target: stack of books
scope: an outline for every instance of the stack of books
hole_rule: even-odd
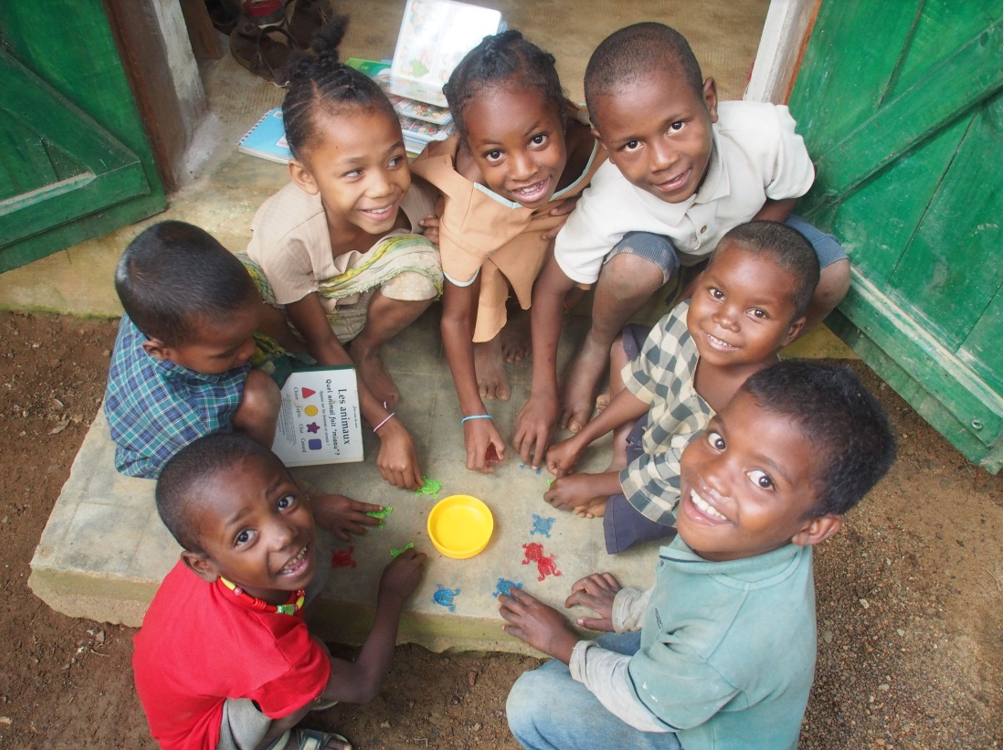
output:
[[[408,154],[413,157],[421,153],[430,141],[445,139],[454,132],[452,117],[448,108],[431,104],[391,93],[391,84],[390,63],[364,60],[357,58],[348,58],[345,63],[370,76],[386,93],[400,121],[405,147]]]
[[[441,89],[460,60],[485,37],[505,29],[499,11],[450,0],[408,0],[393,60],[378,61],[350,58],[344,62],[373,78],[387,94],[401,124],[406,151],[412,158],[421,153],[429,142],[448,138],[456,130]],[[266,113],[256,125],[238,144],[239,151],[281,163],[292,158],[285,139],[280,109],[276,108]]]

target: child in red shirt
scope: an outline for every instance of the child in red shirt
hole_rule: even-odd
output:
[[[237,433],[209,435],[190,444],[167,463],[159,479],[156,494],[158,513],[183,549],[180,561],[162,583],[135,638],[134,670],[137,689],[154,737],[165,750],[212,750],[227,748],[351,750],[343,736],[293,728],[311,710],[331,701],[362,703],[375,697],[389,668],[403,604],[418,585],[426,556],[408,549],[387,566],[381,579],[374,627],[354,663],[334,658],[309,633],[301,614],[309,586],[319,587],[315,526],[306,495],[301,492],[277,457],[252,439]]]

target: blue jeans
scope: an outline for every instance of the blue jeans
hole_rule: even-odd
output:
[[[625,723],[608,711],[584,685],[572,679],[568,667],[558,660],[550,660],[537,669],[523,674],[515,683],[508,697],[506,709],[510,729],[522,746],[528,750],[660,750],[683,750],[675,734],[642,732]],[[640,631],[622,634],[606,633],[596,640],[602,647],[626,655],[633,655],[640,647]]]

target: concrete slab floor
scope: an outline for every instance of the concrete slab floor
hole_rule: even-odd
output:
[[[529,651],[521,642],[502,634],[494,593],[499,578],[508,579],[552,605],[561,606],[573,581],[596,570],[610,570],[628,585],[648,586],[653,578],[656,545],[646,545],[614,558],[605,554],[601,520],[585,520],[554,510],[542,500],[549,474],[524,467],[512,451],[492,476],[471,472],[465,468],[459,408],[438,332],[438,310],[432,309],[388,347],[385,362],[406,398],[397,412],[414,435],[425,475],[443,483],[437,497],[416,496],[415,492],[392,488],[381,480],[373,459],[377,438],[366,433],[367,462],[296,469],[294,473],[322,489],[395,508],[383,529],[373,530],[349,544],[335,542],[334,551],[350,551],[356,567],[335,568],[318,605],[318,623],[326,637],[351,642],[365,635],[381,571],[390,560],[389,551],[411,542],[430,557],[424,581],[407,606],[400,638],[434,649]],[[35,553],[29,585],[48,605],[65,614],[137,626],[161,579],[178,559],[179,548],[159,520],[153,503],[153,481],[125,477],[112,470],[114,449],[103,414],[99,414],[89,431]],[[439,555],[427,537],[426,519],[436,500],[454,494],[470,494],[483,500],[492,509],[495,525],[493,537],[484,553],[464,561]],[[510,366],[514,389],[512,400],[488,405],[503,435],[511,435],[516,416],[528,394],[530,364]],[[540,543],[560,574],[541,576],[535,563],[526,563],[523,544]],[[582,465],[585,470],[603,470],[609,461],[608,441],[596,445]],[[560,352],[566,360],[583,332],[583,320],[569,327]],[[456,592],[452,609],[436,602],[434,598],[440,587]],[[534,530],[534,515],[554,519],[546,533]]]

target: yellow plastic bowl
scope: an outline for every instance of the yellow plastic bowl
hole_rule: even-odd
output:
[[[494,524],[492,513],[486,504],[473,496],[465,495],[453,495],[438,502],[432,509],[428,516],[427,527],[430,538],[437,550],[447,557],[458,559],[464,559],[472,557],[484,550],[491,538]]]

